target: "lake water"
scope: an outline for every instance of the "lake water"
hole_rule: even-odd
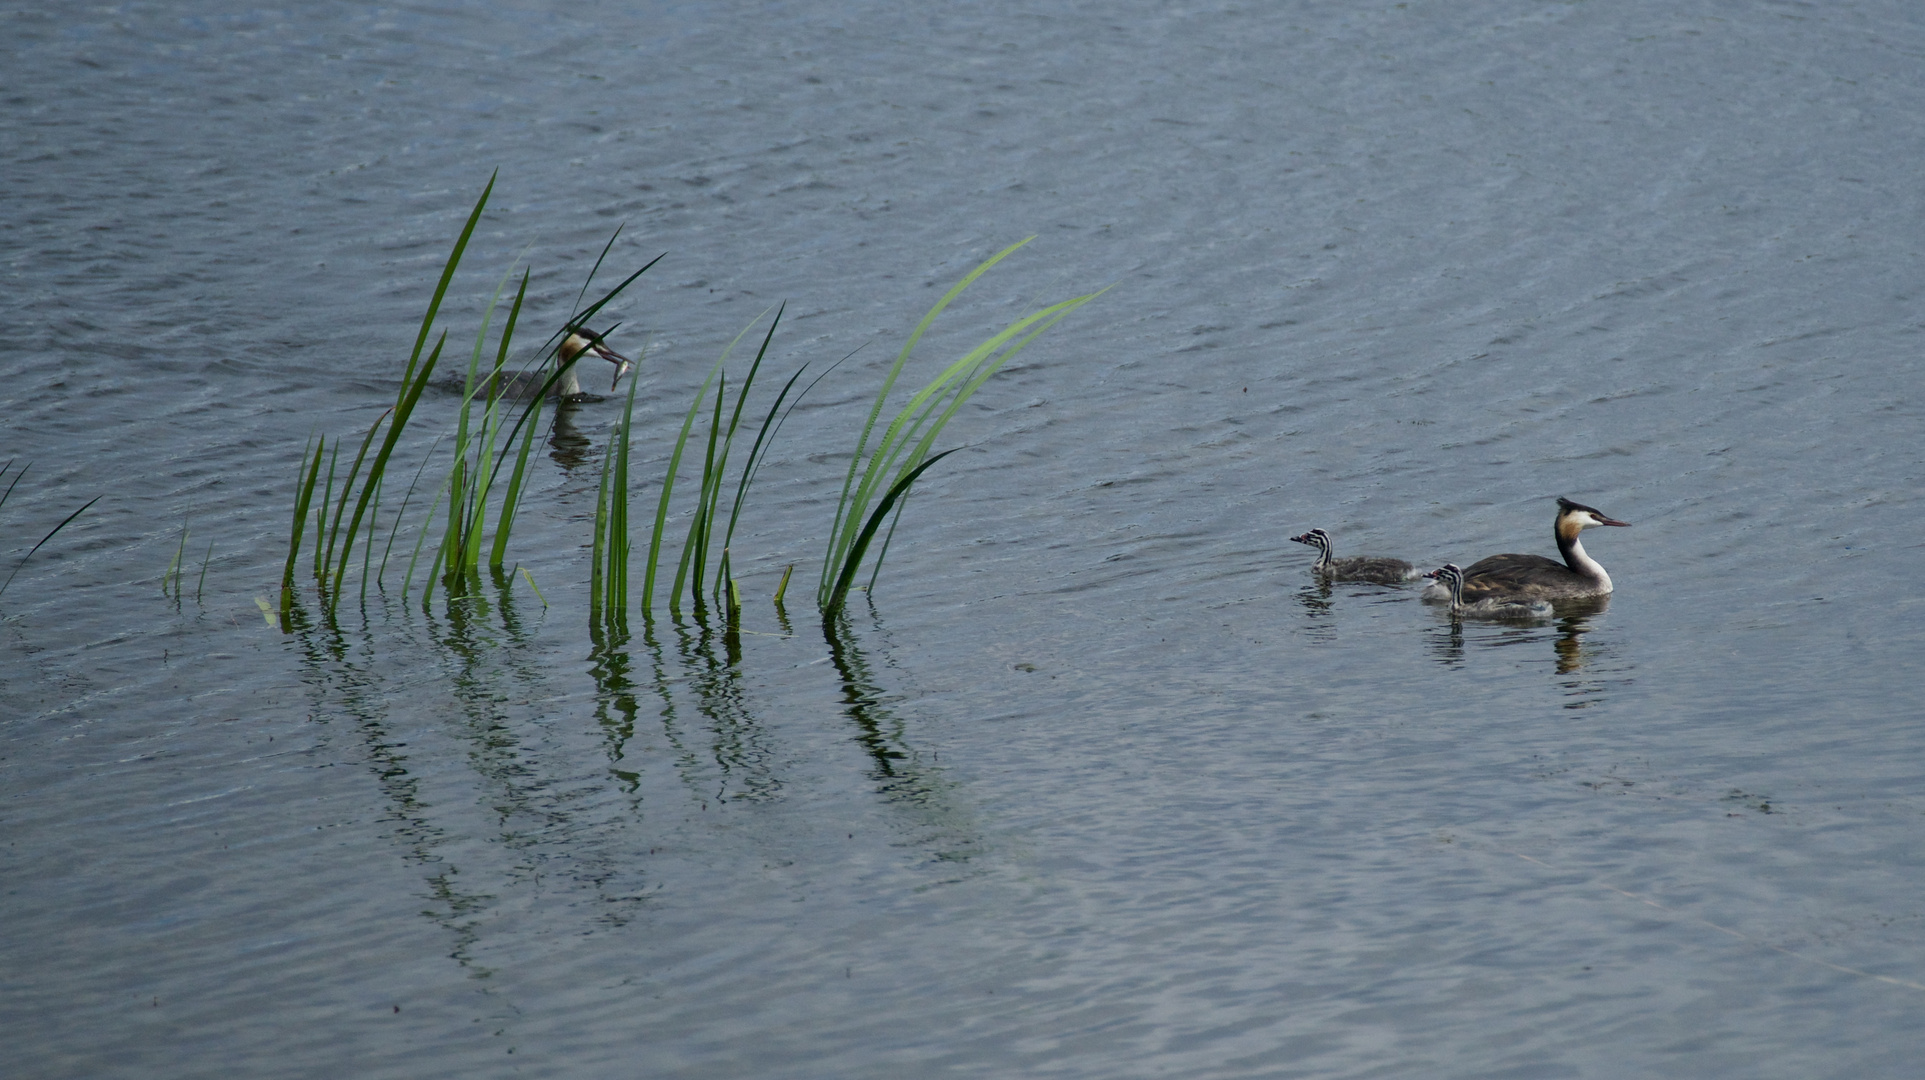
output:
[[[21,9],[7,14],[0,459],[33,464],[0,512],[3,569],[87,498],[101,501],[28,561],[0,599],[0,1070],[17,1076],[1332,1077],[1896,1076],[1925,1055],[1925,739],[1919,562],[1925,14],[1898,3],[892,4],[225,5]],[[665,619],[614,650],[590,643],[587,544],[613,400],[573,407],[545,442],[511,550],[535,582],[467,614],[377,591],[333,631],[280,632],[255,605],[277,586],[295,477],[307,439],[363,431],[389,399],[452,239],[493,170],[501,177],[442,317],[459,350],[501,273],[532,266],[527,342],[558,325],[614,227],[613,271],[668,255],[613,306],[616,347],[643,357],[634,512],[651,507],[682,410],[730,337],[786,299],[771,368],[848,360],[784,427],[733,548],[747,603],[740,649]],[[1031,234],[923,339],[913,382],[1037,305],[1114,286],[1032,345],[957,416],[904,518],[877,586],[828,634],[807,602],[856,429],[887,364],[932,300],[990,253]],[[1532,624],[1455,623],[1408,588],[1316,584],[1291,534],[1323,526],[1345,552],[1464,563],[1502,550],[1547,553],[1559,494],[1634,524],[1586,534],[1619,586],[1607,607]],[[418,462],[456,407],[428,397],[401,455]],[[187,527],[183,595],[162,592]],[[786,625],[768,599],[793,563]]]

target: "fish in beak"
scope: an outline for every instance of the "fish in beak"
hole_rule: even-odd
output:
[[[571,332],[564,340],[559,351],[563,362],[571,361],[586,352],[616,365],[611,387],[611,394],[623,376],[629,374],[634,368],[633,362],[603,345],[599,339],[599,335],[585,334],[581,332]]]

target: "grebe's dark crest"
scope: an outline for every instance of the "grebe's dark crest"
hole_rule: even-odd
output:
[[[1452,616],[1494,619],[1517,619],[1542,618],[1551,615],[1553,608],[1548,600],[1530,600],[1487,597],[1466,603],[1464,598],[1465,572],[1455,565],[1447,564],[1423,575],[1437,583],[1430,588],[1443,587],[1450,602]]]
[[[1314,528],[1305,533],[1291,537],[1292,541],[1311,546],[1320,553],[1313,567],[1315,573],[1335,581],[1349,581],[1385,584],[1396,584],[1415,579],[1418,575],[1413,565],[1400,559],[1372,556],[1364,556],[1335,559],[1332,555],[1332,540],[1324,530]]]
[[[1583,529],[1598,526],[1627,527],[1629,523],[1610,518],[1594,508],[1560,497],[1554,525],[1555,538],[1565,561],[1561,563],[1538,555],[1504,554],[1487,557],[1462,570],[1461,600],[1472,605],[1488,599],[1501,602],[1532,602],[1604,596],[1613,592],[1613,582],[1604,568],[1586,553],[1578,537]],[[1451,591],[1441,579],[1426,587],[1422,595],[1425,600],[1442,601],[1451,599]]]

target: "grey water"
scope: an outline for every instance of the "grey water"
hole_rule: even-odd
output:
[[[1925,759],[1920,538],[1925,13],[1905,3],[887,3],[243,5],[25,6],[6,13],[0,459],[33,464],[0,512],[0,573],[78,504],[102,500],[21,567],[0,604],[0,1072],[10,1076],[1337,1077],[1896,1076],[1925,1055]],[[588,540],[614,399],[569,407],[546,432],[510,557],[529,572],[472,609],[403,599],[395,570],[333,628],[283,633],[257,606],[278,584],[296,471],[311,436],[356,438],[388,403],[451,242],[494,171],[497,187],[441,317],[459,361],[502,274],[532,268],[523,341],[558,326],[618,224],[600,283],[668,254],[609,309],[613,345],[642,360],[633,513],[650,511],[683,410],[729,340],[785,300],[770,369],[844,362],[783,428],[732,550],[746,599],[740,642],[663,618],[612,650],[587,634]],[[1034,235],[949,310],[918,347],[909,383],[1038,306],[1109,286],[990,381],[943,435],[954,453],[919,483],[876,584],[827,632],[809,602],[853,437],[884,370],[929,304],[983,258]],[[1533,623],[1455,623],[1409,588],[1317,583],[1291,534],[1322,526],[1345,554],[1393,554],[1427,566],[1512,550],[1548,554],[1557,495],[1633,523],[1585,536],[1618,585],[1607,606]],[[417,464],[455,415],[447,392],[428,398],[400,455]],[[785,614],[769,599],[794,564]]]

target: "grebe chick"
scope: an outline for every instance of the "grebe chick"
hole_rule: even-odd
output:
[[[634,369],[634,363],[604,346],[600,335],[582,328],[572,328],[557,348],[559,362],[566,365],[550,389],[550,393],[566,401],[598,400],[595,396],[584,392],[577,377],[576,364],[570,363],[586,353],[616,365],[611,389],[612,393],[622,377]],[[550,373],[545,367],[533,371],[500,373],[495,388],[496,396],[523,398],[534,395],[548,380]]]
[[[1605,596],[1613,591],[1613,582],[1602,566],[1587,554],[1578,538],[1581,530],[1596,526],[1628,527],[1629,523],[1606,517],[1599,510],[1559,497],[1554,532],[1564,563],[1530,554],[1500,554],[1480,560],[1464,570],[1463,595],[1472,604],[1484,599],[1533,601]],[[1435,583],[1425,588],[1421,598],[1440,602],[1450,597],[1443,583]]]
[[[1437,582],[1432,588],[1441,587],[1448,592],[1452,618],[1513,619],[1530,619],[1549,617],[1554,609],[1548,600],[1527,600],[1486,598],[1467,603],[1463,600],[1464,572],[1457,565],[1447,563],[1442,567],[1422,575]]]
[[[1387,557],[1365,556],[1336,559],[1332,558],[1332,541],[1324,529],[1313,529],[1303,534],[1291,537],[1292,541],[1308,545],[1318,550],[1319,556],[1312,568],[1315,573],[1331,580],[1385,584],[1398,584],[1415,579],[1418,575],[1415,566],[1405,561]]]

